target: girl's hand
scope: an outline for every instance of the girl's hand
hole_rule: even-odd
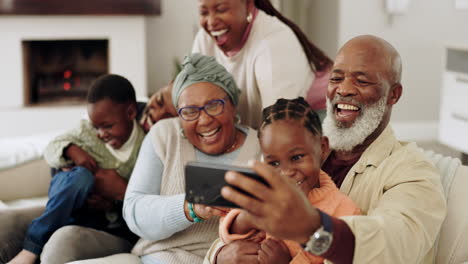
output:
[[[283,241],[271,238],[268,238],[262,242],[260,248],[258,252],[258,260],[260,264],[266,264],[273,263],[277,264],[288,263],[292,260],[289,250]]]
[[[260,249],[260,244],[258,243],[246,240],[236,240],[231,243],[227,244],[220,249],[217,255],[216,260],[216,264],[236,264],[240,263],[247,264],[258,264],[258,252]]]

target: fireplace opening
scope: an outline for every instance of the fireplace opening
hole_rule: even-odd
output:
[[[86,101],[86,97],[87,91],[91,83],[99,76],[109,72],[108,65],[108,40],[34,40],[34,41],[22,41],[24,63],[25,105],[29,106],[46,105],[70,105],[81,104]]]

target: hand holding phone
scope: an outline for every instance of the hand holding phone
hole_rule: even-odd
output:
[[[221,188],[226,185],[228,185],[225,181],[224,176],[227,171],[235,171],[243,174],[259,182],[259,184],[263,184],[268,186],[268,184],[262,177],[258,175],[252,170],[248,168],[219,164],[196,162],[188,162],[185,167],[186,199],[188,202],[213,206],[228,207],[239,208],[239,206],[231,202],[224,199],[221,195]],[[238,189],[240,191],[244,193],[243,191]]]

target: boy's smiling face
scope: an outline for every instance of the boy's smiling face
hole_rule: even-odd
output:
[[[115,149],[118,149],[127,141],[131,134],[133,127],[133,121],[136,116],[136,109],[133,104],[127,103],[119,104],[107,98],[94,103],[88,103],[88,112],[89,118],[94,128],[96,129],[98,138],[111,146]]]
[[[313,188],[319,186],[319,176],[321,163],[325,153],[321,150],[325,150],[328,146],[327,138],[314,135],[304,127],[303,123],[295,120],[277,120],[264,127],[261,133],[260,143],[265,161],[272,166],[276,167],[281,173],[291,178],[298,187],[306,194]]]

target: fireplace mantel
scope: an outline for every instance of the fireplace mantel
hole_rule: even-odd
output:
[[[160,15],[160,0],[0,0],[0,15]]]

